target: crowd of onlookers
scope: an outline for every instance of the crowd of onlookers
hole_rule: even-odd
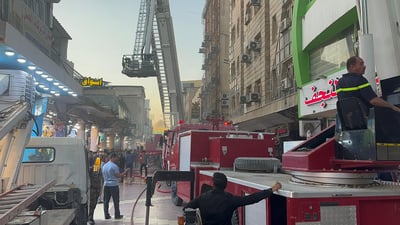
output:
[[[124,171],[125,169],[129,169],[129,173],[128,173],[127,177],[133,177],[136,175],[143,176],[147,176],[147,169],[149,164],[161,164],[161,159],[159,159],[160,155],[155,156],[146,152],[142,147],[141,149],[127,150],[120,151],[106,150],[97,153],[89,151],[89,165],[92,165],[94,161],[99,156],[101,160],[101,167],[109,161],[109,155],[113,152],[117,154],[119,158],[118,164],[120,171]],[[162,165],[153,165],[156,167],[160,167]]]

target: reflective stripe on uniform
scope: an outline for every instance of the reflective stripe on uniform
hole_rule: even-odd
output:
[[[366,83],[355,87],[341,88],[337,89],[336,92],[336,93],[343,92],[347,92],[356,91],[369,86],[371,85],[368,83]]]

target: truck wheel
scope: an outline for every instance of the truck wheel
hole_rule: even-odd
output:
[[[171,187],[171,197],[172,201],[175,206],[182,206],[183,202],[183,200],[178,196],[177,195],[177,189],[176,182],[172,182]]]
[[[231,224],[234,225],[239,225],[239,219],[238,210],[236,209],[233,213],[231,220]]]

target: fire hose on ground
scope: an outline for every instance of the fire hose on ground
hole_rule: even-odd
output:
[[[190,199],[193,199],[194,195],[194,171],[156,171],[153,175],[153,177],[149,176],[146,179],[146,188],[143,189],[137,198],[133,206],[131,214],[131,225],[134,225],[133,216],[134,218],[134,211],[137,204],[142,195],[146,190],[146,200],[145,202],[146,210],[145,225],[149,225],[150,206],[152,206],[151,202],[151,198],[154,193],[157,183],[158,185],[158,190],[160,187],[159,181],[190,181],[191,185],[190,195]]]

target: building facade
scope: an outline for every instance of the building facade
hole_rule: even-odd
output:
[[[191,81],[182,81],[183,94],[184,112],[185,117],[184,119],[185,123],[199,123],[200,121],[200,100],[198,97],[198,92],[201,88],[202,82],[201,80],[193,80]]]
[[[105,115],[103,121],[94,121],[99,127],[105,134],[106,139],[114,140],[109,142],[114,144],[106,146],[104,149],[114,149],[118,150],[131,149],[138,145],[143,145],[146,140],[151,139],[152,131],[151,121],[149,118],[149,103],[146,104],[144,88],[141,86],[104,86],[106,87],[86,88],[83,96],[102,108],[104,112],[110,112],[112,116],[106,118]],[[84,112],[83,112],[78,115],[84,115]]]
[[[305,133],[309,130],[315,133],[335,122],[337,97],[336,90],[336,85],[340,77],[347,72],[346,61],[351,56],[357,55],[363,58],[367,69],[364,75],[378,95],[388,100],[388,96],[392,95],[400,85],[400,67],[398,63],[400,56],[399,50],[400,46],[400,39],[398,35],[398,27],[400,4],[396,0],[380,1],[367,0],[353,1],[340,0],[336,1],[320,1],[296,1],[294,5],[293,24],[293,57],[296,82],[298,88],[300,127],[300,132]],[[331,11],[328,15],[324,14],[327,10]]]
[[[224,78],[219,78],[227,83],[227,105],[224,112],[240,130],[276,132],[278,129],[283,137],[292,135],[295,139],[298,134],[298,123],[296,90],[294,79],[291,45],[291,25],[293,5],[292,0],[276,1],[254,0],[232,0],[228,3],[212,6],[213,11],[207,9],[213,1],[206,1],[205,12],[216,14],[205,16],[205,42],[210,35],[215,34],[215,30],[207,30],[207,24],[214,22],[214,18],[219,16],[223,12],[229,12],[229,19],[219,21],[222,27],[228,26],[229,42],[227,39],[224,44],[229,43],[228,52],[220,52],[220,58],[225,59],[224,64],[228,64],[229,73],[223,73]],[[202,104],[206,96],[217,101],[221,97],[208,94],[207,83],[210,81],[206,79],[202,89]],[[209,63],[204,75],[207,79],[208,71],[215,71],[216,66]],[[220,96],[226,92],[219,92]],[[205,66],[208,61],[205,57]],[[209,109],[202,105],[203,109]],[[206,51],[206,55],[210,52]]]
[[[148,112],[145,108],[145,97],[143,87],[111,87],[101,79],[95,79],[81,75],[74,68],[74,64],[67,58],[68,42],[71,38],[67,32],[53,15],[53,4],[59,3],[59,0],[0,0],[0,77],[2,81],[10,79],[5,86],[1,85],[4,90],[7,85],[21,85],[25,80],[26,86],[22,88],[22,93],[17,93],[13,96],[5,92],[0,95],[2,99],[13,97],[19,101],[23,93],[31,101],[32,113],[35,117],[34,136],[61,137],[68,136],[82,138],[91,152],[113,147],[116,151],[134,147],[132,143],[141,142],[149,132],[145,132],[146,128],[150,129],[148,117]],[[26,79],[15,82],[11,80],[15,77],[20,77]],[[31,94],[27,90],[33,90]]]
[[[203,11],[204,35],[204,40],[199,51],[204,55],[204,63],[202,67],[204,71],[203,84],[200,97],[201,99],[201,115],[202,121],[209,116],[220,118],[221,116],[229,117],[229,46],[230,41],[229,28],[230,11],[229,10],[229,1],[211,0],[207,0]]]

